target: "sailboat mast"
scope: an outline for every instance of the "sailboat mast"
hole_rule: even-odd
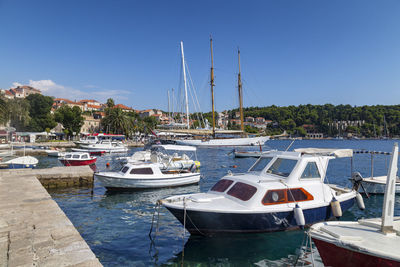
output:
[[[240,58],[240,51],[238,48],[238,62],[239,68],[238,79],[238,83],[239,101],[240,111],[241,129],[244,134],[244,124],[243,107],[243,103],[242,88],[241,75]]]
[[[174,100],[175,102],[174,97],[174,88],[172,88],[172,103],[171,101],[172,109],[171,107],[172,113],[172,122],[175,122],[174,117]]]
[[[213,49],[212,42],[212,38],[210,35],[210,44],[211,56],[211,60],[210,81],[211,91],[212,109],[212,128],[213,126],[212,133],[212,134],[215,139],[215,119],[214,100],[214,86],[215,86],[214,81],[214,77],[213,58]]]
[[[180,44],[181,48],[182,64],[183,73],[184,85],[185,99],[186,117],[187,125],[187,129],[189,129],[189,116],[188,99],[187,87],[186,72],[186,67],[184,57],[183,43],[182,40]]]
[[[170,118],[171,117],[170,106],[170,94],[169,90],[167,90],[168,104],[168,117]]]

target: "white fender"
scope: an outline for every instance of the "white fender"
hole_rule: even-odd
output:
[[[331,205],[332,213],[337,219],[341,217],[342,215],[342,210],[340,204],[340,203],[334,196],[331,202]]]
[[[364,210],[365,209],[365,205],[363,199],[363,198],[360,193],[357,192],[356,194],[356,198],[357,206],[358,206],[360,210]]]
[[[297,202],[296,205],[294,209],[294,214],[295,220],[298,226],[299,225],[302,229],[305,225],[305,220],[304,215],[302,209],[298,206]]]

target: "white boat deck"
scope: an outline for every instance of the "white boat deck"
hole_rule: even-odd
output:
[[[310,230],[313,237],[318,239],[327,241],[340,247],[346,247],[356,251],[372,255],[381,256],[399,261],[400,261],[400,254],[398,251],[398,247],[400,243],[400,217],[396,217],[394,221],[394,229],[396,233],[384,235],[381,231],[381,218],[366,219],[360,220],[357,222],[339,222],[319,223],[314,225]]]

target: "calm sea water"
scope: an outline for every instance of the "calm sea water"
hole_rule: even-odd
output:
[[[230,170],[234,172],[243,172],[249,168],[256,159],[236,159],[230,154],[231,148],[198,149],[197,155],[201,163],[202,181],[197,185],[169,189],[147,190],[131,192],[109,193],[96,180],[93,188],[70,188],[59,190],[53,190],[49,192],[73,223],[104,266],[182,266],[182,260],[185,266],[247,266],[264,265],[295,254],[303,242],[304,230],[259,234],[234,235],[208,238],[202,237],[192,237],[187,233],[183,237],[183,226],[165,209],[161,207],[160,214],[158,235],[152,240],[149,235],[156,200],[176,194],[202,192],[207,191],[213,184]],[[333,140],[299,140],[292,145],[291,149],[303,147],[349,148],[384,151],[391,152],[394,141],[388,140],[337,141]],[[356,206],[344,213],[342,220],[354,220],[364,217],[381,217],[382,196],[371,196],[370,200],[365,198],[366,210],[361,212]],[[331,161],[328,170],[329,183],[347,185],[350,172],[350,159],[343,158]],[[364,176],[370,176],[370,155],[356,155],[355,168]],[[374,175],[386,175],[389,156],[374,156]],[[121,167],[116,158],[121,155],[108,155],[98,158],[97,169],[103,171],[108,161],[115,170]],[[285,149],[291,142],[283,139],[282,141],[268,141],[268,147],[275,149]],[[55,158],[41,157],[39,167],[61,165]],[[395,215],[400,215],[400,197],[397,195]],[[139,149],[131,149],[130,154]]]

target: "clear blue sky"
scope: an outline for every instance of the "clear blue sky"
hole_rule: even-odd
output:
[[[252,106],[314,104],[326,103],[359,105],[388,104],[400,104],[400,1],[389,0],[329,1],[314,0],[210,1],[148,1],[118,0],[114,1],[86,0],[66,1],[44,0],[0,0],[0,88],[7,89],[17,83],[35,85],[42,88],[46,94],[74,99],[93,98],[103,101],[108,97],[114,97],[116,101],[137,109],[156,108],[167,109],[167,89],[179,87],[180,67],[179,41],[184,41],[185,54],[199,97],[203,111],[210,111],[210,95],[208,83],[210,63],[209,46],[209,35],[213,34],[215,69],[215,92],[216,110],[236,108],[238,102],[236,90],[237,60],[237,46],[241,49],[242,73],[244,88],[244,106]]]

